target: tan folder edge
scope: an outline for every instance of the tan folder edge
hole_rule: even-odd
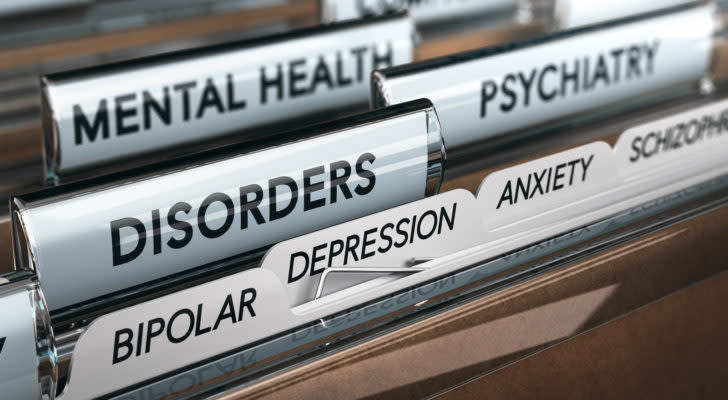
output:
[[[437,399],[507,398],[512,399],[554,398],[565,399],[610,399],[721,398],[728,389],[728,382],[725,378],[725,361],[728,356],[728,343],[724,340],[728,329],[728,321],[725,317],[725,304],[728,299],[728,272],[724,271],[626,315],[483,376],[477,378],[440,395]]]

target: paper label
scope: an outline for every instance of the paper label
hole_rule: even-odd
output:
[[[513,231],[525,230],[530,227],[545,226],[554,221],[564,220],[592,209],[595,203],[591,197],[601,194],[619,183],[618,177],[614,173],[615,167],[611,148],[604,142],[595,142],[495,172],[485,178],[478,191],[477,200],[482,206],[484,225],[488,230]]]
[[[710,104],[628,129],[618,139],[615,150],[619,173],[625,181],[630,181],[655,176],[652,182],[656,185],[666,177],[673,181],[696,170],[708,167],[712,164],[723,163],[728,159],[728,100],[721,100]],[[644,179],[648,185],[650,179]]]
[[[284,329],[297,321],[283,300],[285,295],[278,280],[272,272],[260,269],[252,269],[106,315],[96,319],[81,336],[74,349],[68,384],[60,399],[95,398],[181,367],[236,348]]]
[[[263,260],[262,268],[272,270],[285,285],[289,298],[289,305],[294,306],[312,300],[323,270],[332,267],[408,267],[412,258],[434,258],[470,247],[485,240],[474,196],[466,190],[458,189],[377,213],[279,243],[270,249]],[[326,286],[326,292],[337,291],[378,276],[372,273],[362,274],[347,273],[340,278],[330,278]]]

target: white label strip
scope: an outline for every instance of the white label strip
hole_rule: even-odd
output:
[[[285,285],[291,307],[312,299],[324,269],[332,267],[376,267],[380,268],[407,267],[413,257],[434,258],[473,246],[483,242],[482,229],[474,196],[466,190],[458,189],[361,218],[326,229],[285,241],[276,245],[268,251],[262,263],[262,268],[272,270]],[[326,292],[337,291],[377,276],[371,273],[361,275],[349,273],[340,278],[331,277],[326,285]]]
[[[406,63],[412,61],[414,26],[408,18],[390,18],[381,22],[360,24],[346,28],[338,27],[281,41],[185,58],[165,63],[147,63],[106,73],[54,80],[52,75],[46,89],[53,121],[45,130],[56,129],[58,154],[47,156],[56,159],[57,173],[217,136],[235,131],[352,105],[366,104],[369,97],[369,73],[374,69]]]
[[[490,137],[553,120],[571,114],[597,108],[675,85],[696,81],[707,74],[715,28],[715,7],[706,5],[666,15],[572,35],[467,61],[451,63],[422,71],[414,64],[376,73],[372,82],[377,104],[393,104],[424,96],[434,102],[445,134],[445,141],[451,149]]]
[[[630,181],[641,179],[650,184],[648,177],[654,176],[651,185],[657,185],[666,179],[675,180],[715,164],[725,163],[728,158],[728,100],[722,100],[708,105],[628,129],[620,137],[615,147],[618,169],[623,180]]]
[[[502,170],[488,175],[481,184],[477,194],[477,200],[482,206],[483,225],[487,231],[504,230],[511,232],[522,231],[572,217],[591,209],[594,205],[593,197],[612,187],[619,184],[618,176],[614,173],[615,169],[612,150],[606,142],[594,142],[589,144]],[[506,233],[498,232],[501,236]]]
[[[268,270],[254,269],[243,272],[100,317],[81,335],[74,349],[68,384],[60,399],[88,399],[112,392],[191,363],[208,358],[286,329],[303,320],[294,316],[283,300],[285,293],[275,275]]]

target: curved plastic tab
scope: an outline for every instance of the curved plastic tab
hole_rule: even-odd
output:
[[[414,23],[404,15],[385,17],[375,21],[352,21],[331,26],[321,26],[269,37],[141,59],[82,70],[50,75],[42,79],[46,173],[48,178],[73,172],[89,166],[103,164],[209,139],[239,131],[297,119],[314,114],[367,104],[369,88],[369,73],[375,69],[411,62],[413,55]]]
[[[482,208],[484,224],[489,231],[510,232],[522,231],[542,226],[592,211],[595,206],[593,197],[608,191],[620,182],[615,167],[612,150],[606,142],[594,142],[495,172],[486,177],[478,190],[477,199]]]
[[[728,156],[728,100],[723,99],[678,114],[663,118],[631,128],[622,133],[615,146],[615,156],[619,173],[624,181],[644,180],[646,185],[660,185],[666,180],[675,181],[699,171],[725,162]]]
[[[396,267],[411,267],[419,258],[433,258],[452,253],[485,241],[481,221],[474,196],[466,190],[458,189],[367,216],[282,242],[272,247],[264,257],[261,268],[273,271],[285,286],[290,305],[294,306],[313,299],[323,271],[333,267],[378,268],[384,271]],[[331,279],[331,283],[326,285],[324,293],[342,289],[381,275],[369,273],[349,273],[341,278]]]
[[[216,152],[157,174],[133,175],[115,183],[104,177],[65,188],[61,186],[14,199],[15,238],[18,258],[17,267],[37,270],[50,307],[55,310],[229,257],[257,250],[289,238],[436,194],[442,177],[442,166],[445,155],[439,125],[431,103],[425,99],[416,101],[305,129],[290,135],[308,134],[307,140],[289,141],[279,145],[269,144],[257,151],[241,146]]]
[[[52,399],[55,394],[57,372],[55,348],[52,329],[47,309],[36,282],[29,280],[23,282],[3,283],[0,279],[0,387],[3,398],[14,399]]]
[[[286,296],[278,280],[272,272],[260,269],[252,269],[106,315],[95,320],[81,336],[74,349],[67,386],[60,399],[95,398],[239,347],[285,329],[296,323],[296,319],[282,300]]]
[[[434,103],[445,133],[445,141],[450,148],[456,148],[494,136],[521,129],[530,128],[571,115],[654,95],[660,91],[673,87],[694,84],[709,74],[713,37],[717,28],[716,9],[711,3],[640,18],[626,19],[569,31],[529,41],[482,49],[456,55],[378,70],[372,77],[373,105],[384,106],[426,96]]]

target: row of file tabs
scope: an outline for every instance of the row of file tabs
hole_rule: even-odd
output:
[[[378,322],[436,308],[440,299],[464,298],[475,284],[552,253],[578,245],[728,189],[728,100],[725,96],[724,8],[719,3],[704,1],[591,2],[580,0],[530,1],[441,1],[401,2],[341,0],[317,3],[320,24],[244,39],[42,74],[39,94],[42,152],[33,181],[12,187],[5,229],[11,230],[12,270],[0,278],[0,391],[11,398],[79,399],[105,397],[128,399],[189,396],[201,387],[213,394],[237,370],[244,388],[257,368],[277,368],[291,353],[304,354],[354,331],[375,332]],[[267,8],[283,12],[280,2],[263,1],[242,5],[225,1],[178,12],[186,18],[212,18],[209,13],[253,14]],[[431,58],[422,55],[434,43],[459,43],[503,30],[503,26],[538,27],[534,33],[500,37],[497,44],[479,44]],[[32,19],[33,10],[106,10],[105,1],[68,1],[0,7],[0,13]],[[155,15],[138,4],[139,15]]]

